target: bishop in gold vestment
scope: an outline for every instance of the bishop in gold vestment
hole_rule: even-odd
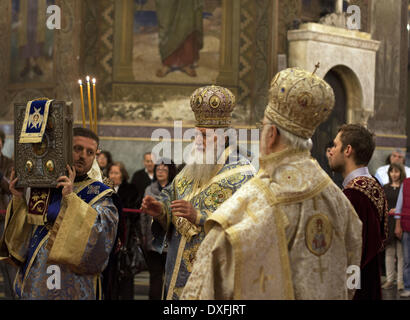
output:
[[[205,235],[204,230],[204,223],[220,205],[229,198],[244,184],[254,176],[254,169],[247,158],[238,151],[237,147],[232,145],[228,146],[224,139],[214,144],[225,147],[220,154],[216,153],[216,163],[206,164],[193,163],[187,165],[174,180],[170,186],[163,190],[161,203],[148,196],[143,199],[142,211],[155,217],[152,227],[154,242],[163,245],[166,235],[168,243],[167,259],[165,269],[165,281],[163,298],[170,299],[179,299],[194,264],[197,250]],[[210,86],[197,89],[191,97],[191,106],[197,118],[197,137],[195,141],[195,154],[201,158],[206,154],[214,154],[214,149],[211,143],[216,136],[212,128],[225,128],[229,124],[230,114],[234,106],[234,95],[224,87]],[[157,249],[162,250],[161,246]]]
[[[355,290],[349,290],[347,283],[349,265],[360,266],[361,250],[361,222],[349,201],[310,155],[311,142],[310,138],[318,125],[325,120],[333,108],[334,100],[333,92],[326,82],[309,72],[292,67],[276,75],[271,84],[270,99],[262,125],[260,168],[259,173],[219,207],[205,223],[206,236],[199,249],[192,273],[185,287],[181,299],[350,299]]]

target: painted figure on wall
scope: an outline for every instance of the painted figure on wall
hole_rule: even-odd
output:
[[[53,44],[53,34],[52,30],[48,30],[46,25],[47,19],[47,6],[54,4],[54,1],[48,0],[12,0],[12,15],[11,60],[12,61],[11,76],[12,82],[42,81],[46,82],[51,80],[52,70]]]
[[[156,0],[156,4],[159,32],[159,47],[162,63],[162,67],[155,73],[159,77],[163,77],[173,70],[178,69],[192,77],[196,77],[195,65],[198,61],[199,57],[199,52],[203,47],[203,20],[202,16],[203,8],[203,0],[186,1],[182,0]]]
[[[134,0],[135,11],[134,18],[133,72],[136,81],[146,82],[175,83],[214,83],[219,73],[219,63],[220,40],[222,17],[222,0]]]

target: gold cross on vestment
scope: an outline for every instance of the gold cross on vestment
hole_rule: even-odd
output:
[[[87,194],[99,194],[100,185],[94,186],[91,185],[88,187]]]
[[[321,260],[319,255],[319,268],[314,268],[313,271],[315,272],[319,272],[321,281],[322,284],[323,282],[323,271],[327,271],[329,269],[327,268],[323,268],[321,264]]]
[[[273,276],[268,276],[264,274],[264,270],[262,265],[259,270],[259,277],[252,282],[255,284],[259,282],[259,284],[260,288],[263,293],[265,292],[265,284],[267,280],[272,280]]]

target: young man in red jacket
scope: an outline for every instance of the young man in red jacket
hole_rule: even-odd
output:
[[[395,234],[398,238],[402,240],[403,256],[404,261],[403,272],[404,291],[400,295],[400,297],[410,297],[410,178],[406,178],[403,182],[400,189],[398,198],[395,210],[396,226],[395,230]]]
[[[381,276],[379,254],[383,249],[383,244],[386,237],[387,225],[387,203],[383,188],[369,173],[367,166],[373,154],[375,148],[375,144],[373,136],[365,127],[355,124],[346,124],[341,127],[334,141],[334,146],[330,151],[329,160],[329,164],[332,170],[341,173],[344,179],[343,184],[343,191],[354,207],[362,222],[362,240],[363,238],[361,265],[361,289],[356,291],[354,300],[381,300]]]

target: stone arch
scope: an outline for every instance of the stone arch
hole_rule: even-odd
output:
[[[329,67],[324,73],[323,78],[331,71],[338,75],[343,84],[345,88],[346,96],[346,117],[347,123],[359,123],[366,124],[368,117],[370,113],[366,116],[365,108],[362,85],[357,74],[348,66],[339,64],[334,66]]]
[[[376,53],[380,44],[379,42],[371,39],[371,35],[367,33],[313,23],[302,24],[297,30],[292,30],[288,31],[289,67],[297,66],[307,70],[313,70],[316,63],[320,61],[320,68],[315,72],[319,77],[323,78],[329,70],[333,70],[342,80],[346,88],[347,96],[347,123],[360,123],[367,126],[368,119],[374,112],[375,71]]]

